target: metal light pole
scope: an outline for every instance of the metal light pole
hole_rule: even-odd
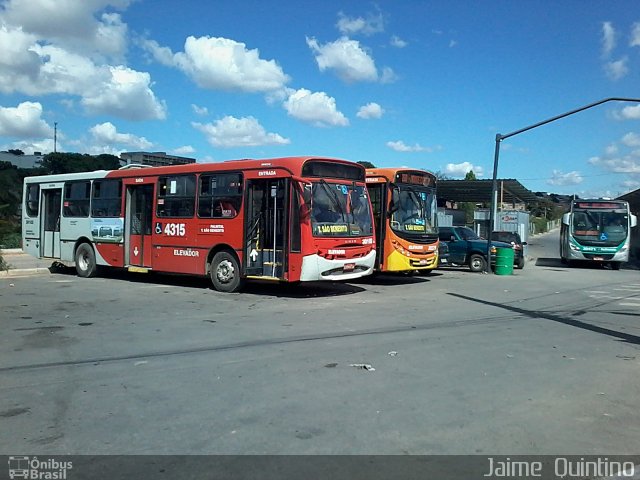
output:
[[[612,97],[570,111],[504,135],[500,134],[496,134],[492,184],[491,205],[487,243],[487,259],[485,272],[489,274],[490,268],[492,231],[495,227],[494,223],[497,215],[497,176],[500,148],[500,144],[503,140],[527,131],[552,122],[563,118],[611,101],[640,103],[640,99],[634,98],[628,98]]]

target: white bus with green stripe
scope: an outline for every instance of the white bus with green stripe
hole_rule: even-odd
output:
[[[571,204],[570,212],[563,214],[560,239],[560,254],[562,262],[569,265],[578,262],[596,262],[609,265],[613,269],[618,270],[629,258],[631,230],[637,223],[637,217],[630,212],[629,205],[626,201],[618,200],[588,200],[574,199]]]

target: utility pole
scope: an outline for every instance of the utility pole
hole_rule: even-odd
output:
[[[57,122],[54,122],[54,145],[53,152],[56,153],[57,153]]]

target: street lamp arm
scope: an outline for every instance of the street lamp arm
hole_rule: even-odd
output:
[[[551,118],[523,128],[513,132],[503,135],[498,133],[496,139],[497,141],[499,136],[500,141],[519,134],[538,127],[552,122],[580,112],[611,101],[633,102],[640,103],[640,99],[632,98],[625,98],[613,97],[611,98],[607,98],[562,114],[556,116]]]

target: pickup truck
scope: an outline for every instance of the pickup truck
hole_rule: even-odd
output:
[[[439,241],[448,243],[449,253],[448,263],[454,265],[467,265],[472,272],[480,272],[486,269],[487,240],[481,238],[471,229],[467,227],[454,226],[452,227],[439,227]],[[495,258],[496,248],[512,248],[511,244],[502,242],[492,241],[491,256],[491,266],[495,266]]]

